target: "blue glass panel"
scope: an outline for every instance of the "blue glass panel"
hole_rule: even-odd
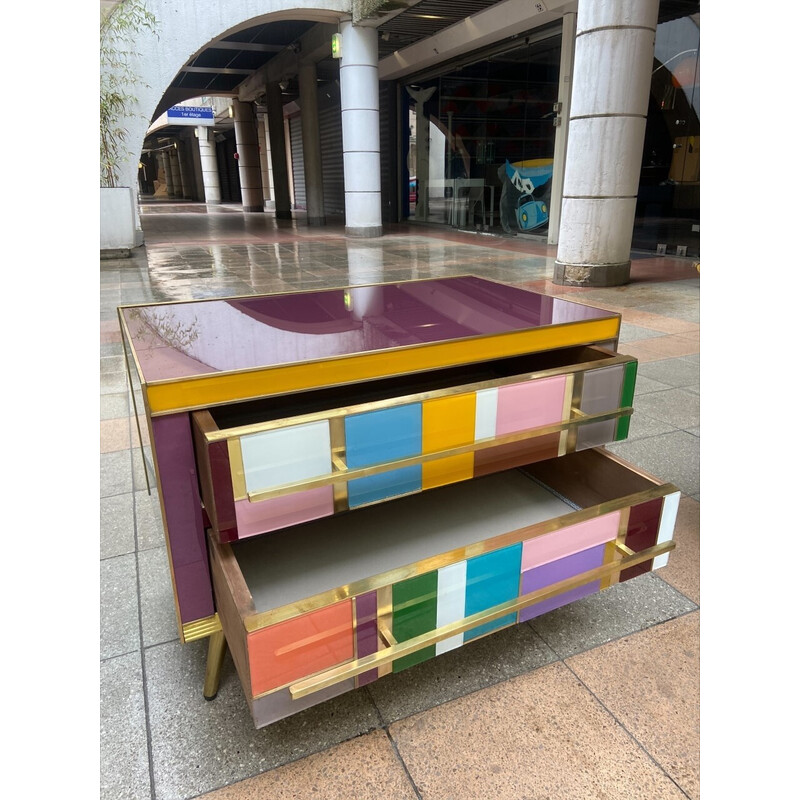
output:
[[[348,506],[352,508],[414,491],[420,491],[422,486],[422,468],[420,464],[352,480],[348,482]]]
[[[421,454],[422,444],[422,408],[420,402],[396,407],[348,416],[345,421],[346,459],[349,468],[363,467]]]
[[[465,616],[471,615],[517,597],[519,592],[521,565],[522,543],[467,560]],[[468,641],[502,627],[515,624],[517,613],[512,613],[497,620],[482,625],[465,633],[464,640]]]

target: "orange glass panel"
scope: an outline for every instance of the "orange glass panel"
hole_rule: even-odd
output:
[[[476,398],[474,393],[425,401],[422,406],[422,452],[426,454],[469,444],[474,441]],[[424,463],[422,473],[422,489],[428,489],[472,478],[474,458],[473,454],[469,453]]]
[[[307,614],[252,632],[248,637],[248,645],[252,693],[254,697],[291,682],[354,658],[354,645],[352,601],[348,599]]]

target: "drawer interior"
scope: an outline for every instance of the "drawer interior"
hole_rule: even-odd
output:
[[[521,471],[512,470],[463,483],[455,484],[302,525],[266,536],[243,540],[231,545],[251,594],[257,613],[288,605],[326,590],[350,584],[478,542],[571,512],[576,508]]]
[[[252,597],[255,614],[286,606],[323,592],[388,573],[400,566],[413,564],[580,510],[653,488],[656,482],[599,451],[584,451],[539,463],[440,488],[301,525],[266,536],[243,540],[230,545]],[[549,476],[554,466],[559,468],[554,481]]]
[[[355,404],[378,402],[426,392],[432,392],[520,375],[596,362],[613,357],[614,353],[595,347],[580,346],[421,373],[365,382],[355,385],[338,386],[284,396],[273,397],[208,409],[218,429],[223,430],[308,414],[314,414]]]

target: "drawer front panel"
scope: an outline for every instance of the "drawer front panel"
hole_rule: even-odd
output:
[[[566,376],[559,376],[551,378],[535,380],[498,388],[496,435],[501,436],[561,422],[564,417],[564,408],[566,385]]]
[[[612,541],[617,537],[620,523],[620,511],[608,514],[531,539],[523,543],[522,568],[524,572],[589,548]]]
[[[537,433],[549,426],[566,426],[589,414],[613,414],[631,400],[637,365],[631,362],[598,368],[588,367],[575,373],[537,378],[339,416],[334,409],[329,418],[230,437],[228,441],[230,480],[220,475],[221,468],[212,466],[215,512],[211,519],[221,541],[232,541],[405,495],[466,480],[607,443],[628,435],[621,418],[579,423],[568,429]],[[438,452],[467,447],[470,451],[431,459]],[[488,447],[499,437],[523,437]],[[211,441],[207,452],[221,451],[221,442]],[[418,459],[421,463],[392,466],[403,459]],[[347,473],[360,470],[363,474],[349,477]]]
[[[373,591],[355,598],[356,630],[356,657],[362,658],[378,651],[378,607],[377,592]],[[356,686],[362,686],[373,681],[378,678],[378,669],[373,669],[358,676],[356,680]]]
[[[524,572],[522,578],[522,594],[529,593],[575,576],[602,565],[606,557],[607,549],[603,543],[544,564]],[[599,591],[601,587],[601,581],[597,580],[574,588],[521,610],[519,616],[520,622],[527,621],[547,612]]]
[[[392,588],[392,633],[399,643],[436,629],[437,624],[437,602],[438,574],[434,571],[395,584]],[[433,657],[436,647],[432,645],[393,662],[393,672],[397,672]]]
[[[332,486],[324,486],[272,498],[255,503],[245,499],[236,501],[235,506],[238,535],[239,539],[284,528],[330,515],[334,513],[334,498]]]
[[[262,491],[288,483],[316,478],[331,473],[331,444],[328,421],[323,421],[287,427],[241,437],[241,449],[246,491],[251,492]]]
[[[467,560],[465,608],[465,617],[474,614],[517,597],[519,593],[522,544],[517,544]],[[469,641],[492,631],[516,623],[516,614],[512,613],[497,620],[484,624],[464,633],[464,642]]]
[[[624,378],[624,364],[615,366],[587,371],[583,376],[583,387],[580,400],[580,410],[586,414],[595,414],[612,411],[619,408]],[[616,428],[616,419],[591,423],[580,427],[577,433],[576,450],[599,446],[615,440]]]
[[[472,393],[425,401],[422,407],[423,454],[434,453],[447,449],[472,444],[474,440],[476,405],[476,395]],[[424,463],[422,467],[422,489],[433,488],[473,477],[474,453],[468,453]]]
[[[252,696],[257,696],[297,679],[352,659],[354,655],[354,644],[352,603],[349,599],[280,623],[249,633],[247,640],[251,677]]]

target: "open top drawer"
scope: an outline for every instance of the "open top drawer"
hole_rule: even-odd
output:
[[[667,563],[679,498],[678,489],[641,472],[602,449],[593,449],[374,505],[355,514],[343,513],[271,535],[225,545],[210,537],[212,578],[222,626],[258,728],[390,672],[398,671],[498,629],[530,618]]]
[[[627,437],[637,366],[636,359],[588,345],[300,394],[208,409],[191,415],[203,502],[215,535],[222,542],[230,542],[372,504],[608,443]]]

